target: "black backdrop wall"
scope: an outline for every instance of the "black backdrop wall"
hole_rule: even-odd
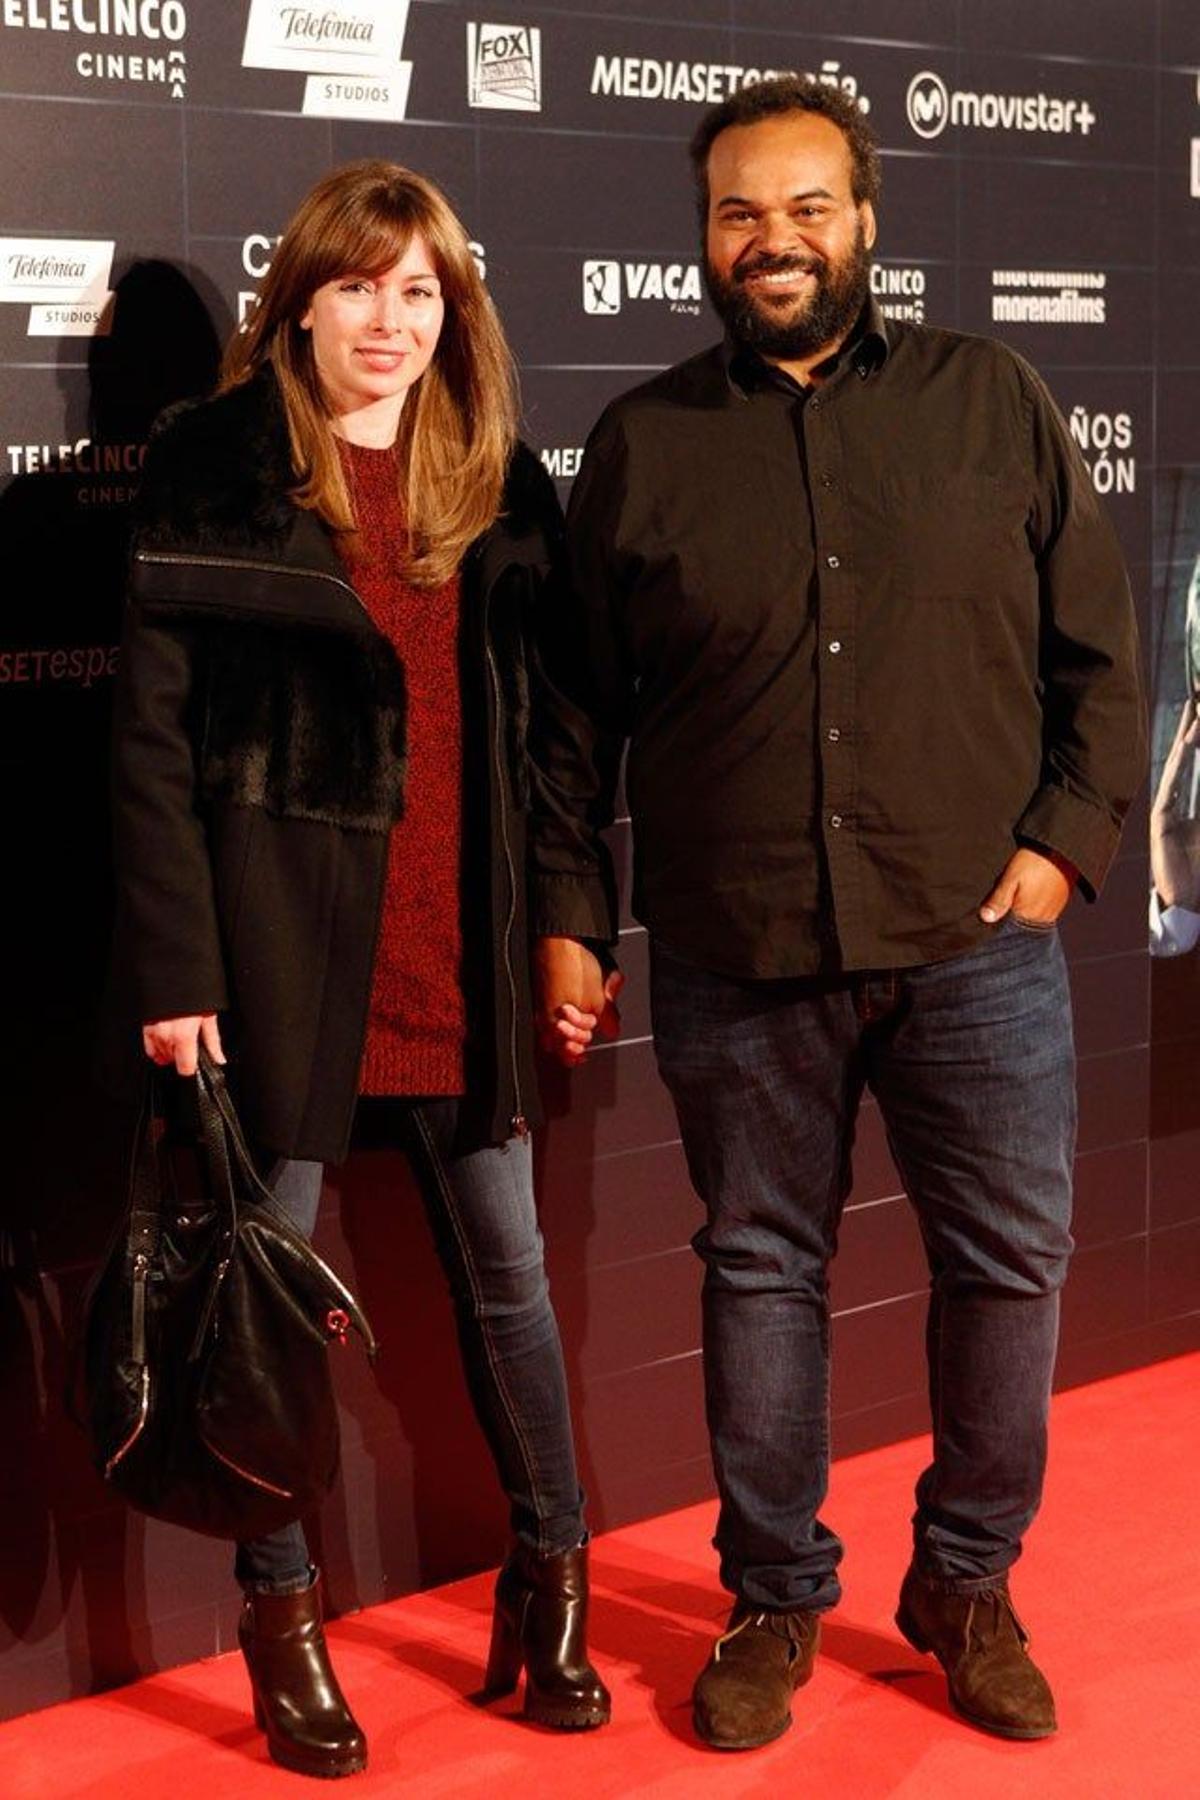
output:
[[[119,1201],[121,1122],[87,1095],[84,1070],[108,927],[104,754],[127,518],[149,420],[164,401],[203,389],[297,198],[330,165],[368,153],[402,159],[442,181],[468,222],[523,367],[527,435],[567,490],[587,427],[608,397],[714,337],[701,296],[684,143],[702,106],[762,70],[810,70],[858,95],[885,146],[885,195],[876,289],[897,314],[1005,337],[1045,371],[1116,515],[1154,654],[1172,641],[1200,540],[1196,289],[1200,271],[1200,24],[1189,0],[692,0],[490,1],[420,0],[0,0],[0,754],[5,852],[3,1264],[0,1283],[0,1712],[11,1713],[230,1645],[236,1604],[223,1547],[126,1516],[93,1475],[59,1400],[81,1284]],[[699,1385],[693,1202],[648,1038],[644,935],[625,917],[626,1037],[592,1055],[572,1086],[547,1074],[551,1121],[539,1144],[541,1194],[595,1526],[600,1528],[710,1493]],[[1200,958],[1154,965],[1164,1026],[1152,1060],[1144,805],[1100,907],[1073,906],[1067,925],[1082,1055],[1077,1262],[1067,1296],[1060,1380],[1086,1379],[1198,1343]],[[504,1518],[462,1393],[445,1298],[409,1181],[394,1151],[363,1145],[327,1184],[319,1241],[358,1282],[386,1348],[377,1383],[353,1357],[341,1365],[346,1475],[317,1528],[334,1604],[342,1610],[483,1565],[501,1553]],[[923,1258],[873,1111],[866,1109],[835,1279],[837,1447],[844,1453],[922,1428]]]

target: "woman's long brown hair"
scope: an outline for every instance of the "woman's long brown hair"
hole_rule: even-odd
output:
[[[413,234],[421,233],[431,252],[445,303],[444,322],[433,360],[407,395],[399,421],[398,467],[410,538],[405,574],[416,586],[437,587],[456,571],[468,546],[499,514],[505,475],[516,434],[516,389],[513,360],[460,221],[436,185],[395,163],[368,159],[333,170],[308,194],[285,230],[259,291],[258,307],[226,348],[221,388],[238,386],[268,360],[275,370],[288,424],[299,505],[314,510],[336,533],[354,532],[356,520],[308,332],[299,325],[317,289],[340,276],[383,274],[402,257]]]

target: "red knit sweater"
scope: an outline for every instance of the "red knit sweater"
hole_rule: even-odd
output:
[[[359,1090],[368,1095],[458,1095],[464,1091],[465,1002],[461,986],[460,857],[462,730],[458,665],[459,583],[457,576],[437,590],[417,590],[403,579],[396,555],[406,536],[393,453],[340,442],[359,526],[357,541],[345,557],[347,572],[376,624],[395,646],[405,668],[408,708],[405,813],[390,835],[388,867]]]

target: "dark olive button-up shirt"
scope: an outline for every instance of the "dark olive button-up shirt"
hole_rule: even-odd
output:
[[[885,321],[872,304],[851,341],[811,390],[722,346],[669,370],[610,405],[591,436],[568,514],[574,597],[543,629],[545,690],[534,714],[537,929],[603,937],[612,930],[598,826],[609,814],[620,745],[628,738],[627,792],[635,836],[635,915],[676,952],[718,972],[755,978],[907,966],[964,951],[987,934],[977,910],[1018,843],[1053,850],[1078,868],[1085,894],[1099,889],[1143,765],[1143,726],[1133,610],[1117,541],[1061,417],[1033,369],[998,342]]]

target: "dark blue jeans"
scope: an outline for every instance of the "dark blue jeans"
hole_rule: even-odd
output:
[[[1061,1285],[1067,1268],[1075,1122],[1074,1059],[1067,978],[1057,932],[1009,919],[977,950],[936,964],[829,980],[738,981],[705,972],[653,947],[652,1018],[660,1069],[675,1102],[692,1180],[708,1214],[693,1243],[705,1264],[703,1315],[707,1413],[721,1506],[716,1542],[724,1585],[757,1607],[826,1609],[837,1603],[841,1544],[817,1515],[826,1493],[829,1449],[829,1320],[827,1273],[850,1180],[854,1123],[865,1086],[878,1098],[894,1159],[918,1219],[932,1276],[927,1342],[934,1458],[919,1480],[914,1528],[917,1567],[957,1591],[969,1592],[1002,1582],[1040,1502]]]
[[[560,1338],[549,1296],[534,1198],[530,1139],[513,1139],[503,1145],[465,1151],[457,1141],[458,1102],[435,1098],[406,1105],[407,1150],[420,1187],[452,1298],[468,1388],[510,1506],[513,1532],[540,1554],[556,1553],[578,1545],[585,1536]],[[302,1526],[298,1523],[238,1548],[235,1570],[239,1582],[283,1592],[307,1585],[310,1564]],[[324,1173],[321,1163],[280,1161],[267,1178],[305,1235],[312,1235]]]

